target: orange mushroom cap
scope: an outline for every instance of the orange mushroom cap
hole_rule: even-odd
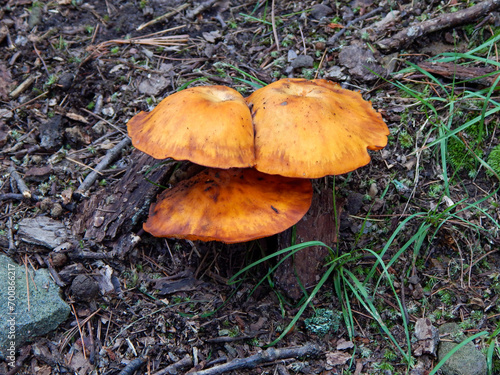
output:
[[[385,147],[389,131],[380,114],[373,109],[371,103],[362,99],[361,94],[343,88],[326,80],[282,79],[256,91],[246,99],[251,108],[254,124],[256,169],[262,172],[290,177],[313,178],[346,173],[368,164],[370,159],[367,149],[376,150]]]
[[[183,90],[167,97],[152,112],[141,112],[132,118],[127,124],[128,132],[135,147],[157,159],[172,158],[178,160],[189,160],[196,164],[217,168],[248,167],[255,165],[254,152],[254,134],[250,111],[242,95],[235,90],[224,86],[201,86]]]
[[[310,207],[312,198],[312,186],[309,179],[296,179],[262,173],[252,169],[206,169],[193,177],[178,184],[160,194],[157,202],[151,205],[148,221],[144,224],[144,230],[157,237],[169,237],[185,239],[209,241],[213,240],[231,243],[243,242],[273,235],[290,227],[300,220]]]

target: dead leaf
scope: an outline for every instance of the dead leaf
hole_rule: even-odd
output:
[[[326,358],[327,364],[331,366],[335,366],[344,365],[348,360],[352,358],[352,354],[347,353],[340,351],[332,351],[334,352],[330,352],[326,353]]]
[[[71,202],[73,191],[71,188],[67,188],[61,192],[61,197],[64,204],[68,204]]]
[[[84,117],[78,114],[72,112],[68,112],[64,115],[69,118],[73,120],[78,121],[83,123],[88,124],[88,120]]]
[[[85,375],[89,374],[92,369],[92,366],[89,361],[83,354],[83,352],[77,349],[75,349],[71,357],[70,366],[80,375]]]
[[[350,341],[347,341],[341,338],[337,343],[336,346],[337,350],[344,350],[353,348],[354,346],[353,342],[349,340]]]
[[[203,32],[202,34],[204,39],[210,43],[215,43],[215,42],[217,38],[221,38],[221,35],[219,30],[214,30],[216,31],[207,32]]]
[[[330,23],[326,26],[332,29],[344,28],[344,26],[340,24],[336,23]]]

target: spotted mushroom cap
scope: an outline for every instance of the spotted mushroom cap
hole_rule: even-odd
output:
[[[252,169],[213,169],[209,168],[167,190],[160,194],[156,202],[151,205],[148,221],[144,225],[144,230],[157,237],[168,237],[184,239],[210,241],[214,240],[229,243],[245,242],[251,240],[266,237],[284,231],[300,220],[310,207],[312,198],[312,186],[309,179],[297,179],[265,174]]]
[[[369,163],[370,159],[367,149],[376,150],[386,146],[389,131],[380,114],[373,109],[371,103],[363,99],[360,93],[345,89],[326,80],[282,79],[257,90],[247,98],[252,114],[255,132],[255,148],[256,168],[261,172],[291,177],[312,178],[341,174],[352,171]]]

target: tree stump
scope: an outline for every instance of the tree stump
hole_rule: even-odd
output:
[[[284,261],[277,269],[274,276],[277,286],[293,300],[297,300],[303,296],[303,292],[300,284],[307,289],[315,286],[326,269],[324,267],[329,251],[326,247],[320,246],[313,246],[299,251],[293,256]],[[320,192],[315,192],[313,198],[311,206],[308,212],[296,225],[296,239],[295,243],[299,244],[309,241],[320,241],[331,247],[337,242],[337,229],[335,226],[335,213],[332,192],[331,188],[326,187],[322,187]],[[278,235],[279,250],[291,245],[291,237],[292,231],[290,229]],[[337,218],[340,219],[341,208],[343,203],[337,199],[336,205],[337,213]]]

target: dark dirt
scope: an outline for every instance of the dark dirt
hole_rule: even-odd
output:
[[[349,174],[315,180],[316,197],[310,214],[296,227],[296,242],[319,240],[332,247],[337,255],[358,254],[342,266],[362,279],[377,259],[366,248],[380,253],[395,231],[399,230],[384,256],[385,264],[427,223],[426,231],[388,267],[397,294],[405,306],[402,312],[389,285],[383,281],[374,291],[373,303],[400,346],[406,349],[402,315],[407,315],[411,334],[418,318],[428,318],[436,328],[446,322],[459,322],[468,335],[482,331],[492,334],[499,325],[500,255],[498,181],[477,164],[474,176],[450,164],[450,191],[445,197],[439,148],[412,152],[439,135],[427,121],[425,109],[390,83],[399,80],[421,92],[431,87],[428,77],[418,71],[406,72],[407,62],[418,64],[442,52],[466,52],[500,31],[498,7],[452,27],[446,25],[387,50],[379,42],[409,26],[470,7],[475,2],[403,1],[275,1],[274,17],[271,1],[94,1],[64,0],[36,2],[5,1],[0,11],[0,248],[20,264],[26,256],[34,267],[50,267],[58,276],[65,300],[72,305],[73,315],[54,332],[19,349],[16,369],[0,362],[1,374],[135,374],[170,374],[200,371],[237,359],[249,359],[248,367],[226,373],[239,374],[384,374],[426,374],[437,363],[432,354],[415,351],[411,367],[364,308],[349,291],[344,295],[351,303],[354,328],[350,335],[343,319],[323,336],[304,321],[314,315],[313,307],[337,312],[347,305],[338,299],[333,278],[329,278],[297,323],[275,347],[293,352],[276,352],[267,363],[251,360],[282,333],[304,302],[303,286],[309,294],[323,275],[326,252],[319,246],[297,256],[300,268],[287,261],[267,279],[266,274],[277,262],[273,258],[249,270],[240,283],[228,284],[228,280],[247,265],[290,244],[291,231],[269,238],[236,245],[155,238],[141,230],[150,203],[162,189],[144,178],[165,186],[192,176],[194,167],[184,162],[176,171],[172,163],[162,164],[127,145],[116,152],[110,165],[101,170],[87,189],[81,184],[111,149],[126,137],[126,122],[140,111],[149,111],[165,97],[184,87],[221,84],[233,87],[246,96],[256,89],[248,83],[270,82],[283,77],[325,78],[362,93],[382,115],[392,132],[386,149],[371,153],[372,163]],[[23,219],[47,216],[68,229],[68,238],[57,248],[24,242],[18,227]],[[487,119],[488,138],[481,146],[485,157],[498,143],[498,114]],[[456,90],[479,90],[495,82],[488,79],[479,82],[471,81]],[[25,196],[11,176],[11,166],[22,176],[30,196]],[[459,127],[476,108],[466,104],[452,127]],[[462,73],[476,76],[492,68],[478,64]],[[440,82],[448,86],[454,77],[434,71]],[[171,16],[137,31],[139,26],[170,12]],[[477,349],[487,350],[486,336],[475,341]],[[425,95],[443,95],[436,84]],[[274,43],[273,16],[280,48]],[[445,105],[436,116],[447,117]],[[454,215],[446,216],[449,203]],[[500,368],[497,348],[495,366]]]

